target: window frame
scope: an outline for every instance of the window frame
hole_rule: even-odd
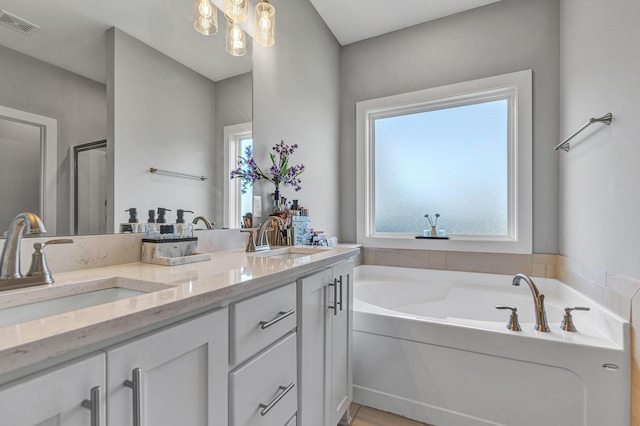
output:
[[[366,247],[423,249],[429,250],[491,252],[532,254],[532,70],[526,70],[497,76],[364,101],[356,102],[356,130],[357,232],[357,241]],[[508,115],[508,188],[509,194],[508,209],[509,233],[508,237],[454,235],[448,240],[427,240],[414,238],[422,230],[416,230],[416,234],[375,233],[375,199],[374,128],[376,119],[424,111],[429,111],[506,98],[509,102]]]
[[[242,140],[252,137],[252,122],[247,122],[234,125],[225,126],[223,131],[224,135],[224,175],[227,180],[227,184],[223,186],[223,202],[225,206],[223,216],[223,228],[241,228],[240,199],[240,194],[241,184],[240,179],[231,179],[230,176],[231,171],[237,168],[238,157],[245,155],[240,149]]]

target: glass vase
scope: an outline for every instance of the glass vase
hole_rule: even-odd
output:
[[[280,193],[278,189],[276,189],[274,193],[273,208],[273,213],[280,213],[282,210],[281,204]]]

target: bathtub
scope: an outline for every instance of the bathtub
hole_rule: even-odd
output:
[[[533,298],[525,281],[518,287],[510,285],[513,276],[374,266],[357,266],[354,276],[354,332],[353,336],[354,402],[380,409],[438,426],[512,425],[533,426],[628,426],[630,422],[630,323],[557,280],[532,278],[543,295],[551,333],[536,332],[533,328],[535,322]],[[565,332],[560,329],[564,307],[589,306],[590,312],[574,311],[573,317],[577,332]],[[505,328],[511,311],[494,309],[496,304],[517,306],[522,331],[514,332]]]

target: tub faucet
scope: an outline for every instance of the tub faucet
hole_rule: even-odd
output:
[[[541,332],[549,332],[550,330],[548,326],[544,304],[544,294],[541,295],[531,278],[524,274],[520,273],[514,276],[512,283],[515,286],[519,286],[521,280],[524,280],[528,285],[531,291],[534,301],[534,306],[536,317],[536,321],[534,329]]]
[[[247,246],[246,252],[262,251],[269,250],[270,248],[268,240],[266,237],[266,231],[267,227],[272,225],[273,220],[276,220],[278,223],[278,227],[284,227],[284,223],[281,217],[276,215],[272,215],[266,220],[262,224],[258,231],[258,233],[255,241],[253,241],[253,234],[252,230],[249,234],[249,238],[250,240]]]

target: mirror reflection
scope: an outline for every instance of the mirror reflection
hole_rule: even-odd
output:
[[[171,210],[166,222],[175,222],[177,209],[193,211],[184,218],[189,221],[200,215],[220,224],[227,209],[223,208],[223,187],[229,183],[224,170],[228,129],[238,125],[252,126],[252,90],[251,41],[246,55],[235,57],[225,52],[225,16],[218,10],[220,28],[217,34],[205,36],[194,30],[193,3],[173,0],[166,2],[114,0],[99,4],[76,0],[10,0],[3,2],[0,22],[13,21],[14,27],[0,25],[0,133],[0,237],[14,216],[24,210],[40,214],[48,230],[47,236],[96,234],[118,232],[122,222],[127,222],[129,208],[137,208],[140,222],[146,222],[148,210],[164,207]],[[203,177],[207,180],[149,173],[152,167]]]

